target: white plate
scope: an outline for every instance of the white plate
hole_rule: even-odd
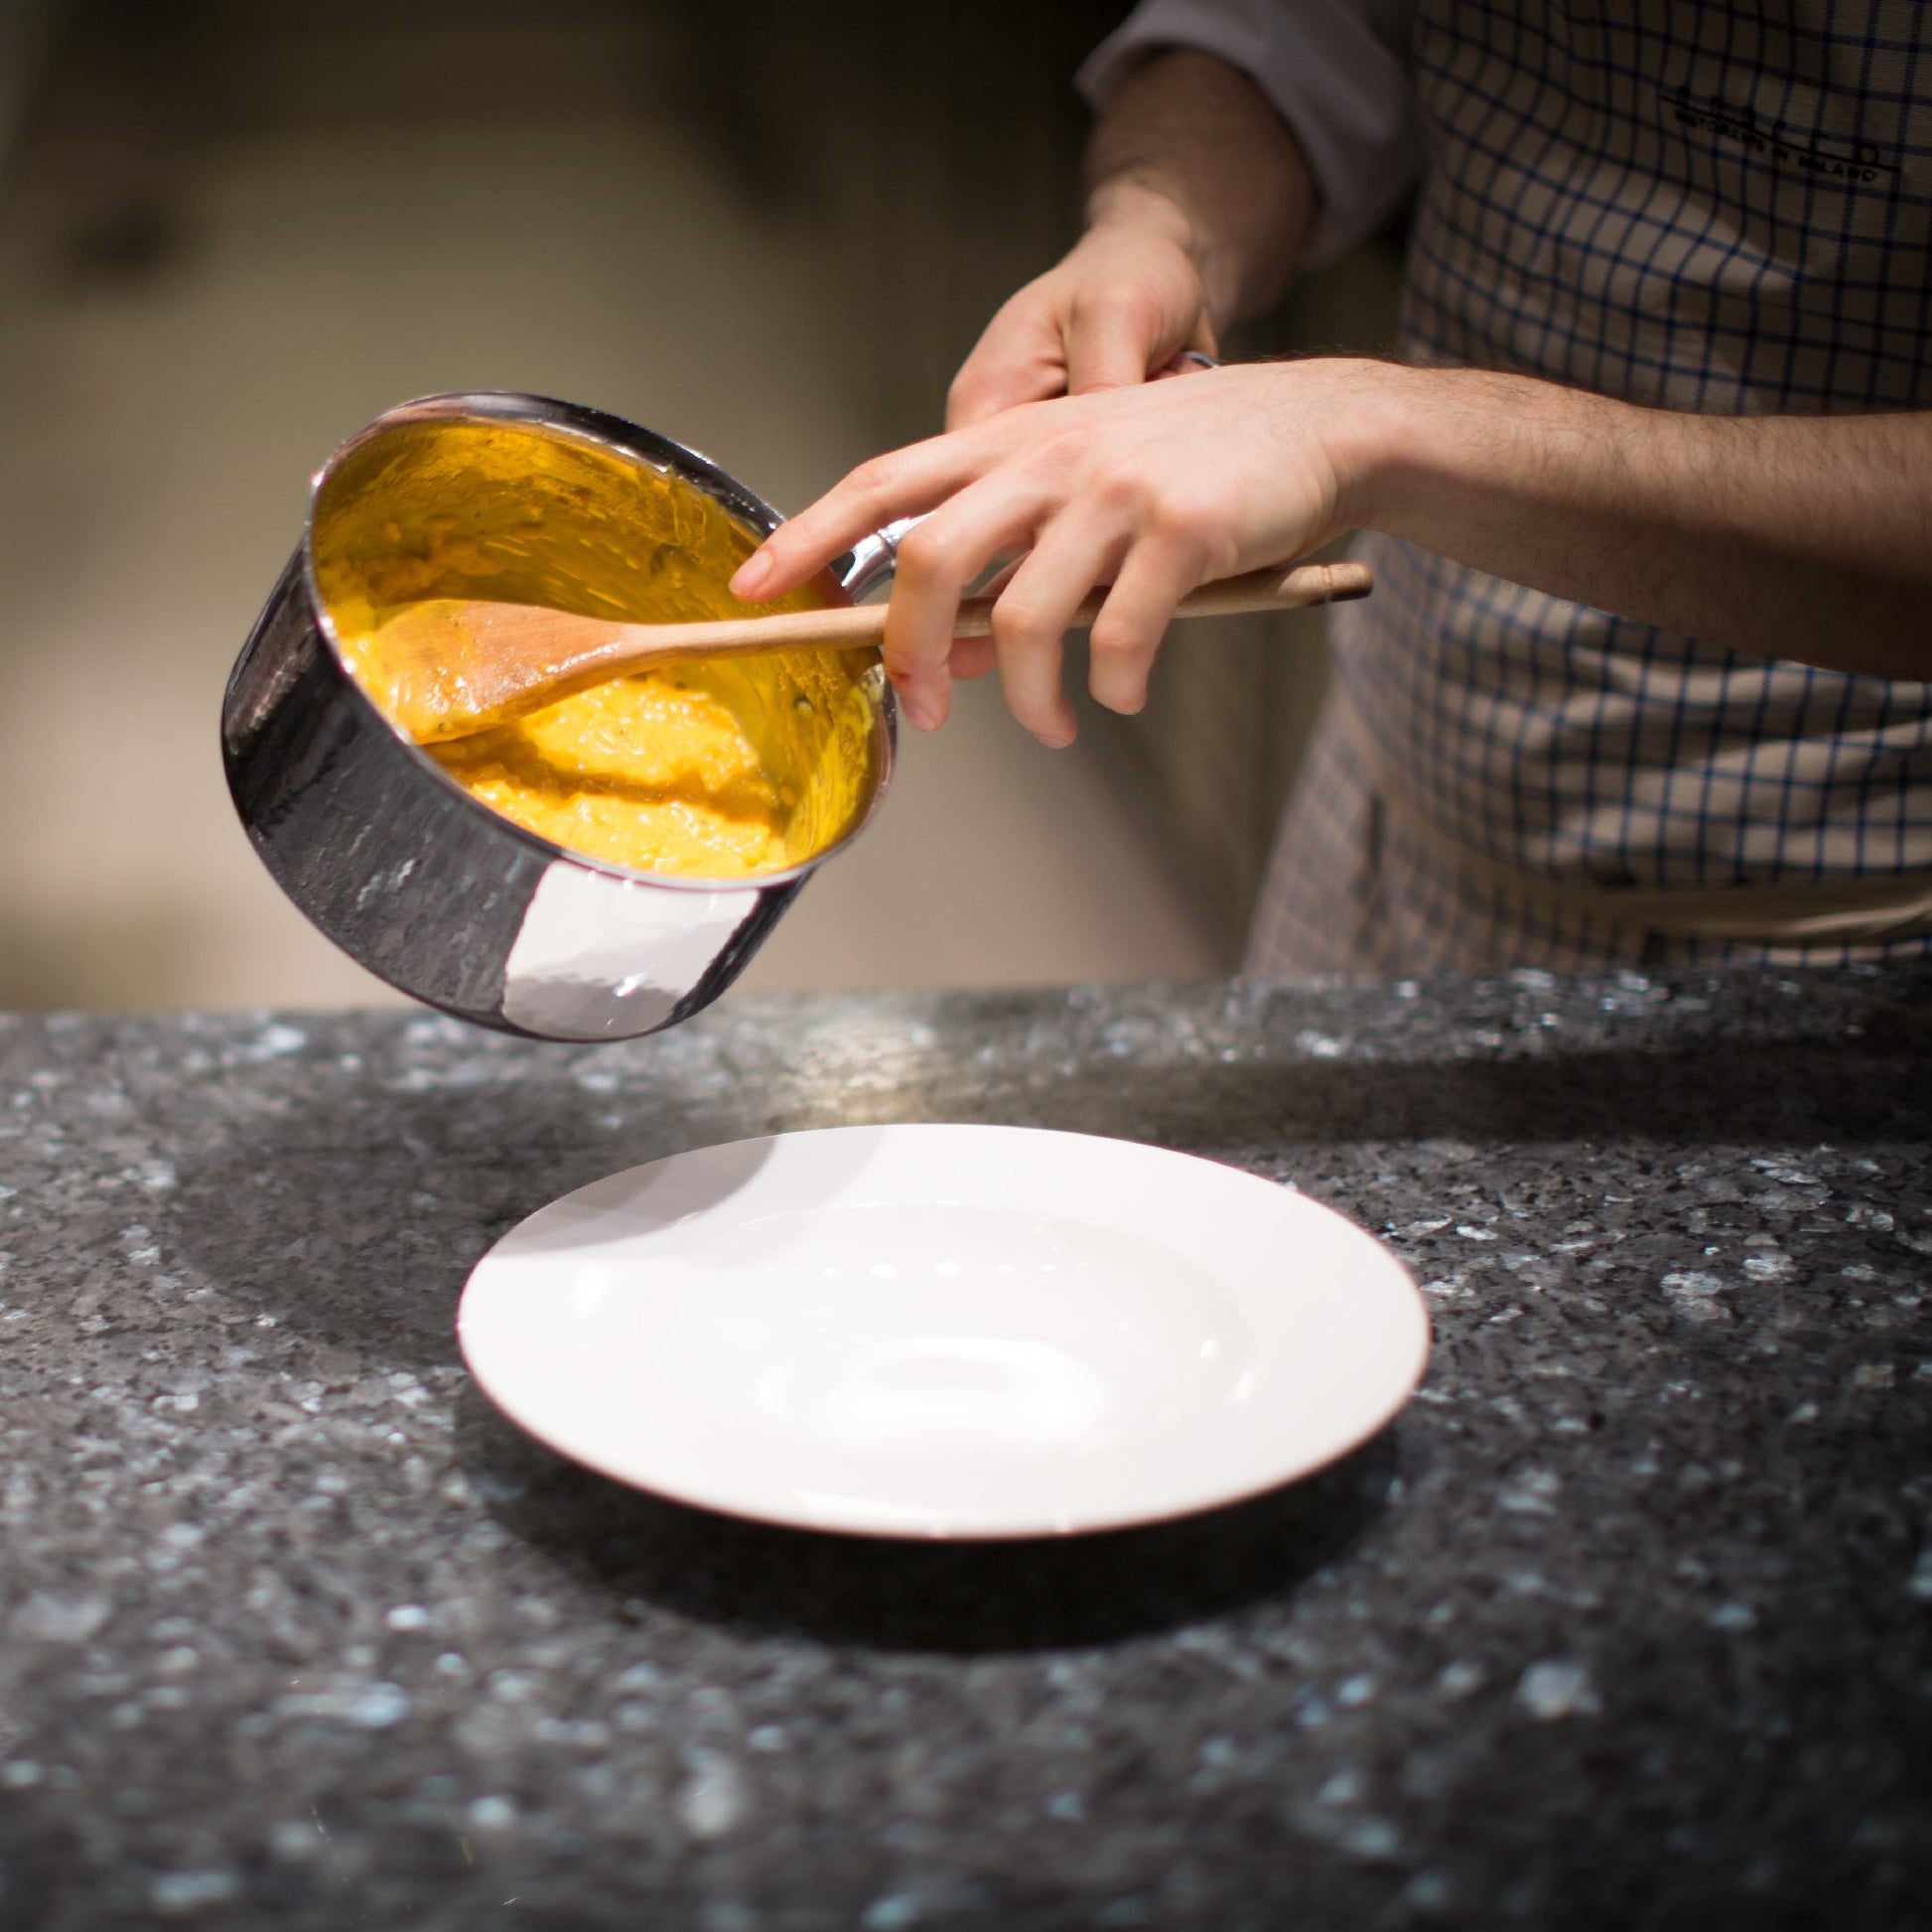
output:
[[[1423,1373],[1430,1336],[1423,1303],[1402,1264],[1348,1220],[1286,1187],[1214,1163],[1107,1138],[994,1126],[900,1125],[802,1132],[696,1151],[612,1175],[542,1208],[501,1239],[471,1275],[458,1317],[468,1365],[505,1413],[549,1446],[619,1480],[720,1511],[786,1524],[894,1536],[988,1538],[1069,1533],[1160,1519],[1244,1497],[1318,1468],[1369,1437],[1400,1409]]]

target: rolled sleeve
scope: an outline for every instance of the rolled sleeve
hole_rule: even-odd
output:
[[[1248,75],[1294,133],[1314,180],[1320,207],[1304,265],[1313,268],[1336,258],[1365,238],[1391,213],[1419,172],[1421,151],[1408,54],[1416,0],[1145,0],[1120,28],[1097,48],[1079,69],[1075,83],[1098,109],[1125,73],[1146,55],[1163,49],[1187,48],[1213,55]]]

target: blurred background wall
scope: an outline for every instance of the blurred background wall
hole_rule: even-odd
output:
[[[849,1],[705,9],[648,0],[0,0],[0,802],[12,835],[0,851],[0,1006],[302,1005],[388,997],[286,907],[231,818],[214,742],[221,680],[301,525],[308,474],[371,414],[411,394],[472,387],[532,389],[599,404],[701,447],[782,507],[798,508],[868,452],[935,430],[947,379],[996,305],[1071,239],[1085,115],[1067,77],[1125,5],[1006,0],[890,10]],[[989,680],[938,737],[907,744],[900,784],[875,828],[812,885],[753,970],[763,986],[945,985],[1202,975],[1231,967],[1275,817],[1320,689],[1319,616],[1202,626],[1173,640],[1150,712],[1131,722],[1094,714],[1073,753],[1045,754],[1006,720]],[[1248,351],[1380,343],[1388,330],[1392,242],[1308,283],[1239,345]]]

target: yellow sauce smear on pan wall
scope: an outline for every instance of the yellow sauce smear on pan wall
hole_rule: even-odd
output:
[[[685,663],[594,687],[513,722],[424,750],[454,781],[489,809],[568,850],[638,871],[725,880],[785,870],[815,856],[849,831],[873,792],[873,704],[864,682],[877,653],[797,653]],[[345,663],[379,707],[384,705],[383,625],[408,605],[439,597],[528,602],[627,621],[691,621],[744,614],[724,585],[757,538],[698,489],[577,439],[525,425],[427,423],[399,425],[344,459],[318,498],[312,542],[318,583]],[[809,589],[763,609],[817,609],[830,599]]]

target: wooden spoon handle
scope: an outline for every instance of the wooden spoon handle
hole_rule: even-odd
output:
[[[1372,572],[1366,563],[1344,562],[1305,565],[1286,571],[1276,565],[1205,585],[1187,594],[1174,609],[1175,618],[1221,616],[1294,609],[1366,597],[1372,589]],[[991,634],[994,597],[964,599],[954,635],[975,636]],[[1076,610],[1071,627],[1088,627],[1098,615],[1108,592],[1102,589],[1089,595]]]
[[[714,621],[623,626],[623,638],[603,660],[610,664],[694,655],[737,655],[790,648],[857,646],[882,639],[889,606],[877,604]],[[1285,572],[1276,565],[1201,587],[1181,599],[1175,617],[1216,616],[1291,609],[1365,597],[1373,587],[1369,566],[1347,561],[1300,566]],[[953,630],[957,637],[990,635],[994,596],[963,599]],[[1106,591],[1096,591],[1081,603],[1072,620],[1073,628],[1091,624],[1105,599]]]

